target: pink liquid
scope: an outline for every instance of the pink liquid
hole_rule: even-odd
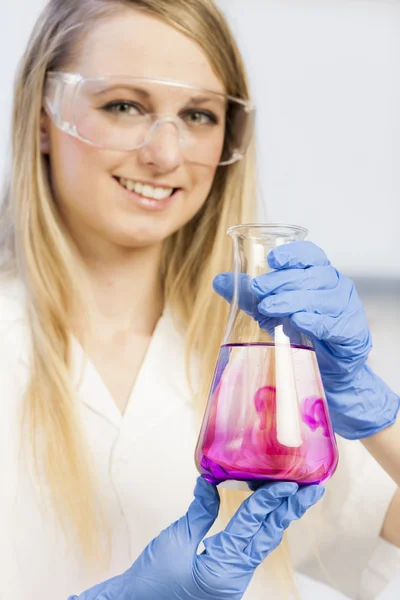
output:
[[[196,461],[198,469],[205,479],[215,484],[227,480],[277,480],[294,481],[301,484],[320,483],[331,477],[337,466],[338,452],[329,416],[323,388],[314,351],[306,348],[293,346],[289,348],[296,389],[301,439],[301,445],[294,447],[283,445],[278,440],[276,423],[277,405],[275,346],[266,344],[234,344],[221,347],[216,367],[205,418],[196,451]]]

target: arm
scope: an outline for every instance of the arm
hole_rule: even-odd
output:
[[[292,242],[275,247],[267,256],[271,271],[255,278],[240,291],[241,296],[246,291],[243,309],[257,320],[261,328],[268,329],[268,323],[281,324],[285,327],[294,328],[312,338],[335,432],[346,439],[357,440],[368,438],[394,425],[400,409],[400,398],[368,367],[367,360],[373,345],[364,309],[352,281],[338,272],[331,264],[322,250],[310,242]],[[232,295],[232,279],[222,274],[214,279],[214,290],[229,301]]]
[[[334,269],[322,250],[309,242],[296,242],[277,247],[269,255],[269,263],[273,271],[255,278],[250,287],[256,299],[249,304],[256,307],[253,315],[264,329],[269,318],[287,320],[303,333],[310,336],[313,340],[335,432],[347,439],[360,441],[394,481],[400,486],[400,399],[366,364],[372,345],[371,335],[364,310],[353,283]],[[384,539],[400,547],[400,489],[395,495],[386,514],[381,534]],[[225,298],[226,279],[217,278],[213,287]]]
[[[399,484],[400,470],[396,449],[396,429],[392,431],[400,410],[400,399],[366,364],[373,343],[365,313],[353,282],[338,272],[331,264],[322,250],[310,242],[294,242],[278,246],[269,253],[268,260],[271,271],[255,278],[240,291],[241,297],[245,291],[244,310],[253,316],[262,328],[267,329],[269,322],[292,327],[312,338],[335,432],[346,439],[361,440],[377,436],[370,444],[370,452],[376,452],[383,467],[390,469]],[[219,274],[214,280],[214,290],[229,301],[232,295],[232,279]],[[386,434],[381,437],[377,434],[386,430]],[[388,458],[391,452],[397,456]]]
[[[334,269],[322,250],[309,242],[297,242],[276,247],[270,254],[268,258],[272,271],[254,279],[250,285],[244,286],[246,293],[244,298],[241,290],[242,308],[256,319],[261,327],[267,329],[268,322],[281,319],[283,323],[288,322],[313,340],[335,432],[347,439],[359,440],[395,482],[400,486],[400,419],[399,415],[400,399],[367,365],[367,359],[372,346],[371,336],[364,310],[353,283]],[[384,539],[400,547],[400,489],[393,499],[387,513],[381,534]],[[231,301],[232,284],[230,278],[218,276],[214,281],[214,289],[227,300]]]
[[[361,441],[365,447],[370,453],[381,465],[399,486],[398,490],[394,496],[387,512],[381,533],[381,537],[393,545],[400,547],[400,417],[398,417],[395,424],[366,439]]]
[[[385,518],[381,532],[381,537],[386,541],[400,548],[400,489],[399,487],[394,496],[387,512]]]
[[[398,416],[396,422],[391,426],[369,437],[362,440],[363,445],[370,453],[381,465],[397,484],[400,488],[400,416]]]

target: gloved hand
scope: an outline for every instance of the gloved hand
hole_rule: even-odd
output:
[[[394,423],[400,407],[400,399],[374,374],[366,363],[372,344],[370,332],[363,307],[352,281],[332,267],[324,252],[310,241],[286,243],[270,251],[268,262],[273,271],[255,278],[249,286],[243,285],[243,299],[239,298],[239,304],[259,322],[260,326],[268,330],[285,320],[298,331],[310,336],[314,344],[334,429],[341,436],[350,439],[359,439],[370,436]],[[214,289],[229,302],[232,298],[233,274],[221,274],[214,279]]]
[[[86,600],[235,600],[241,599],[257,567],[267,555],[280,544],[284,531],[294,519],[298,519],[323,496],[324,487],[316,485],[299,488],[297,484],[280,482],[266,484],[245,500],[227,526],[225,530],[203,541],[206,550],[197,555],[197,548],[215,521],[219,510],[219,496],[216,488],[199,476],[194,493],[195,497],[186,515],[174,523],[151,542],[130,569],[123,574],[69,599]]]

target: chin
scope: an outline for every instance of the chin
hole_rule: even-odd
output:
[[[134,229],[121,231],[114,234],[110,240],[119,246],[128,249],[143,248],[155,246],[159,246],[172,234],[168,231],[156,231],[154,227],[152,228],[141,228],[140,231]]]
[[[132,248],[142,248],[148,246],[159,245],[185,226],[195,215],[191,213],[183,220],[181,214],[179,219],[152,219],[147,222],[138,223],[138,219],[132,219],[126,221],[124,229],[118,228],[114,229],[114,235],[112,236],[115,242],[120,245]]]

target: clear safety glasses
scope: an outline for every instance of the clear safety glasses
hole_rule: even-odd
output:
[[[56,126],[71,135],[91,145],[104,149],[120,151],[133,151],[161,140],[159,136],[168,136],[169,143],[179,144],[183,160],[207,166],[228,165],[241,159],[244,155],[253,131],[254,107],[251,101],[232,97],[227,95],[168,80],[111,76],[96,78],[87,78],[75,73],[50,72],[47,77],[44,96],[46,110]]]

